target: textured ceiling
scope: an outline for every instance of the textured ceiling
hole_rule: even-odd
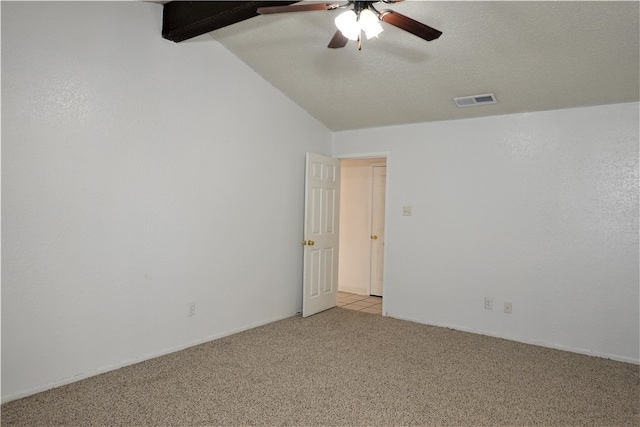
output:
[[[365,40],[361,52],[352,41],[343,49],[325,48],[335,31],[333,20],[341,11],[318,11],[259,16],[209,33],[267,80],[333,131],[430,121],[444,120],[635,101],[639,101],[639,32],[639,2],[509,2],[407,1],[391,5],[377,4],[378,9],[392,9],[442,31],[443,35],[437,40],[429,42],[384,23],[384,31],[378,39]],[[455,105],[453,97],[495,93],[498,104],[461,108]]]

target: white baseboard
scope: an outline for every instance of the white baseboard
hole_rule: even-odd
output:
[[[360,295],[368,295],[368,290],[365,288],[360,288],[343,286],[339,286],[339,291],[344,292]]]
[[[1,403],[5,403],[33,395],[45,391],[72,383],[138,363],[179,351],[198,345],[238,333],[287,318],[295,316],[297,313],[290,313],[289,315],[277,316],[267,320],[254,323],[247,326],[201,338],[182,345],[177,346],[151,353],[138,358],[126,360],[113,365],[103,367],[91,372],[78,374],[71,377],[33,388],[7,396],[2,396]]]
[[[431,326],[448,328],[450,329],[482,335],[504,339],[517,342],[565,351],[581,354],[589,356],[598,357],[633,364],[640,365],[640,359],[634,359],[629,357],[611,354],[592,351],[591,350],[538,341],[515,338],[511,336],[502,335],[475,329],[462,327],[454,325],[423,321],[407,317],[384,313],[385,316],[393,318]]]

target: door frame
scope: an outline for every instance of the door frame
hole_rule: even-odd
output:
[[[383,270],[382,315],[386,317],[387,311],[387,296],[392,293],[393,289],[389,292],[390,287],[387,279],[388,275],[388,271],[387,267],[388,263],[388,244],[390,236],[388,230],[389,213],[390,185],[389,187],[391,171],[391,154],[388,150],[384,152],[372,152],[332,155],[332,157],[339,159],[363,159],[382,158],[386,159],[386,172],[387,174],[385,186],[385,201],[384,205],[385,215],[384,223],[385,233],[385,242],[383,252]]]

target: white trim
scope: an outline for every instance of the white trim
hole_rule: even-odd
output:
[[[349,287],[343,287],[339,288],[340,293],[341,292],[345,292],[359,295],[368,296],[367,289],[363,288]]]
[[[387,313],[386,316],[400,320],[407,321],[430,326],[447,328],[459,331],[492,337],[548,348],[580,354],[588,356],[604,358],[616,361],[640,365],[640,359],[636,359],[612,354],[596,352],[591,350],[567,346],[546,342],[516,338],[508,335],[503,335],[475,329],[462,327],[455,325],[433,322],[424,321],[411,318]]]
[[[386,158],[388,163],[389,155],[390,157],[390,152],[385,152],[363,153],[358,153],[354,154],[354,153],[338,155],[333,157],[340,159],[359,159],[382,158]]]
[[[44,385],[40,386],[7,396],[3,396],[1,402],[2,404],[29,396],[55,388],[69,384],[135,364],[176,352],[195,346],[222,338],[284,319],[292,317],[297,315],[297,313],[290,313],[289,315],[277,316],[267,320],[254,323],[247,326],[213,335],[171,348],[148,354],[142,357],[126,360],[116,364],[104,367],[88,373],[83,373]]]

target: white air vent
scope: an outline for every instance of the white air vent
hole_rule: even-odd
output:
[[[480,105],[493,104],[498,103],[493,93],[489,94],[471,96],[455,98],[453,99],[458,107],[478,106]]]

